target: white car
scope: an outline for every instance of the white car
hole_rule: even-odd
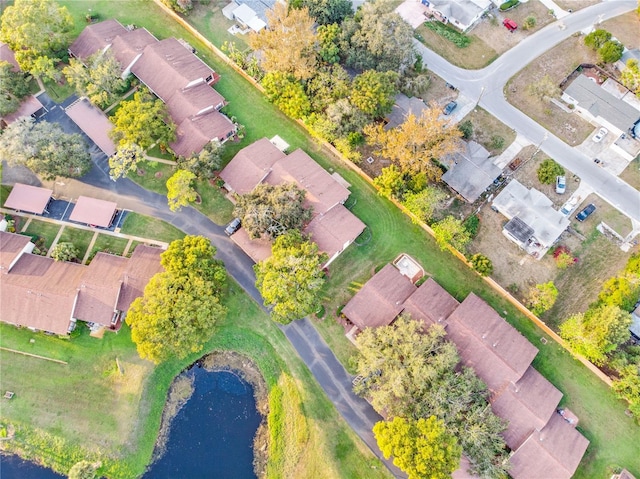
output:
[[[592,140],[597,143],[601,142],[604,137],[608,134],[608,130],[603,127],[598,130],[598,132],[593,136]]]
[[[566,180],[565,176],[557,176],[556,179],[556,185],[555,190],[557,194],[564,194],[566,190]]]

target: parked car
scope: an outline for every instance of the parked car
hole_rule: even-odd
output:
[[[598,132],[593,136],[592,140],[597,143],[601,142],[606,135],[608,134],[608,130],[603,127],[598,130]]]
[[[593,204],[589,204],[575,216],[576,220],[580,221],[581,222],[585,220],[596,210],[596,206]]]
[[[574,210],[577,205],[580,198],[575,196],[571,198],[562,206],[561,211],[562,215],[569,216],[572,211]]]
[[[457,106],[457,102],[455,101],[451,101],[444,107],[443,111],[444,115],[448,115],[452,113],[453,111]]]
[[[555,189],[556,193],[560,194],[564,194],[566,190],[566,180],[565,176],[557,176],[556,179],[556,184]]]
[[[503,25],[511,32],[515,31],[518,27],[517,23],[514,21],[508,18],[505,18],[503,21]]]
[[[225,229],[225,233],[229,236],[233,235],[241,226],[241,219],[239,218],[235,218],[229,223]]]

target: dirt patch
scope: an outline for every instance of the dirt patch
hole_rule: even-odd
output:
[[[558,6],[564,10],[571,11],[575,12],[576,11],[596,4],[601,2],[601,0],[555,0],[555,2]]]
[[[204,357],[197,362],[209,372],[222,371],[233,371],[252,386],[256,403],[256,408],[263,418],[254,438],[254,470],[259,478],[266,477],[266,469],[268,449],[268,433],[266,422],[268,411],[268,393],[266,384],[262,375],[256,364],[248,358],[232,351],[216,351]],[[168,438],[172,421],[194,392],[193,379],[188,376],[185,371],[176,377],[171,385],[163,412],[160,430],[154,451],[152,463],[163,455]]]
[[[618,16],[604,22],[598,27],[609,31],[622,43],[629,49],[638,48],[638,38],[640,30],[640,18],[634,10],[623,15]]]
[[[472,122],[473,126],[473,133],[470,139],[476,141],[482,145],[494,156],[501,154],[515,140],[516,136],[515,131],[490,114],[480,107],[477,107],[461,120],[460,125],[468,120]],[[502,145],[500,145],[500,137],[502,140]]]
[[[577,35],[569,38],[539,57],[513,77],[506,86],[505,91],[508,101],[536,121],[570,145],[574,146],[583,142],[592,132],[594,127],[574,113],[568,113],[562,110],[548,100],[543,100],[528,93],[529,85],[536,83],[547,75],[551,78],[554,84],[558,85],[582,63],[597,63],[596,53],[585,47],[582,35]]]
[[[621,179],[636,189],[640,190],[640,156],[634,159],[625,169],[620,176]]]

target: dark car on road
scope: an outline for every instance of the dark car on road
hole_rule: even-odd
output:
[[[448,115],[452,113],[453,111],[457,106],[457,102],[455,101],[451,101],[444,107],[443,111],[444,115]]]
[[[589,204],[575,216],[576,220],[580,221],[581,222],[585,220],[596,210],[596,206],[593,204]]]
[[[241,219],[239,218],[235,218],[229,223],[225,229],[225,233],[229,236],[233,235],[241,226]]]

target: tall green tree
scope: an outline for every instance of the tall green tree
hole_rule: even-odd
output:
[[[213,335],[215,323],[226,315],[226,309],[219,301],[226,282],[226,273],[221,261],[213,259],[216,251],[207,238],[196,236],[187,236],[181,240],[172,242],[167,250],[161,255],[161,262],[165,270],[152,278],[146,287],[143,296],[136,299],[132,304],[126,317],[126,322],[131,328],[131,335],[141,357],[158,363],[170,358],[183,358],[193,353],[201,351],[204,344]]]
[[[382,117],[386,114],[391,112],[397,91],[396,85],[398,80],[398,75],[393,72],[379,72],[372,70],[368,70],[356,77],[353,82],[350,99],[351,103],[366,113],[375,117]]]
[[[314,18],[319,25],[339,24],[354,11],[350,0],[294,0],[288,3],[294,8],[300,8],[305,7],[309,9],[310,16]]]
[[[63,71],[68,83],[74,87],[79,95],[88,97],[91,102],[99,107],[104,108],[114,103],[125,90],[128,84],[126,80],[122,80],[122,66],[108,49],[107,52],[99,52],[89,57],[86,61],[86,66],[79,60],[74,58],[70,60],[69,66],[64,68]]]
[[[589,309],[585,314],[580,313],[569,317],[560,327],[560,334],[574,351],[582,355],[597,365],[602,365],[605,361],[608,354],[616,350],[618,346],[629,339],[630,333],[628,329],[632,321],[630,314],[616,306],[604,305],[593,309]]]
[[[638,96],[640,96],[640,66],[638,60],[634,59],[629,59],[626,64],[626,66],[621,73],[620,80],[627,88],[633,92]]]
[[[108,161],[110,169],[109,175],[114,181],[125,176],[130,172],[135,171],[139,162],[145,159],[144,151],[140,146],[134,143],[119,144],[115,153]]]
[[[604,29],[597,29],[592,32],[586,35],[584,40],[585,45],[595,50],[600,49],[606,42],[611,40],[612,34]]]
[[[620,59],[624,51],[624,47],[619,41],[609,40],[602,45],[598,50],[598,56],[602,62],[607,63],[614,63]]]
[[[13,72],[13,65],[5,61],[0,61],[0,83],[2,90],[0,93],[0,116],[4,116],[17,110],[20,104],[22,99],[30,93],[30,89],[29,84],[22,72]]]
[[[447,196],[443,190],[432,186],[428,186],[416,193],[411,193],[407,194],[403,203],[406,208],[418,217],[420,221],[427,222],[431,221],[435,213],[443,203]]]
[[[630,273],[623,273],[622,275],[610,278],[603,285],[600,293],[598,299],[605,304],[617,306],[626,311],[631,311],[640,296],[640,277]]]
[[[168,179],[166,184],[167,188],[167,197],[169,208],[173,211],[177,211],[195,201],[197,197],[197,193],[193,186],[193,182],[196,178],[195,174],[189,171],[179,169]]]
[[[459,467],[462,450],[454,436],[447,432],[444,423],[433,416],[414,420],[397,417],[390,421],[376,423],[373,429],[378,445],[386,458],[394,456],[393,463],[402,470],[408,474],[409,479],[447,479]]]
[[[631,364],[625,367],[620,373],[620,377],[613,382],[612,387],[618,398],[628,401],[629,405],[629,409],[636,419],[638,421],[640,421],[640,363],[636,364]]]
[[[301,83],[291,75],[283,72],[273,71],[266,74],[263,78],[261,82],[265,90],[266,96],[284,113],[291,118],[298,119],[305,117],[310,112],[310,102]]]
[[[73,31],[73,19],[65,7],[61,7],[52,0],[15,0],[12,5],[6,7],[0,20],[0,41],[7,43],[14,52],[16,59],[22,70],[38,75],[43,68],[35,69],[37,62],[47,61],[56,62],[65,56],[65,51],[70,42]]]
[[[193,155],[188,158],[179,157],[177,161],[179,169],[190,171],[199,179],[210,179],[214,177],[216,171],[220,169],[222,159],[221,156],[224,146],[217,142],[213,141],[208,143],[199,153]]]
[[[432,225],[435,239],[442,250],[446,250],[448,245],[452,246],[459,251],[463,251],[471,240],[471,236],[461,220],[449,215],[442,220]]]
[[[256,286],[264,299],[265,306],[271,307],[271,316],[276,322],[287,324],[294,320],[299,319],[317,310],[319,306],[320,293],[325,281],[325,276],[321,266],[327,259],[326,254],[319,252],[316,244],[304,238],[298,230],[291,230],[277,238],[273,244],[271,257],[258,263],[254,267],[256,274]]]
[[[24,165],[47,180],[52,180],[59,176],[72,178],[84,176],[91,169],[91,158],[88,152],[86,143],[79,134],[66,134],[58,124],[42,121],[37,123],[31,118],[23,117],[12,123],[0,136],[0,157],[5,158],[10,165]]]
[[[561,176],[565,174],[564,168],[552,159],[546,158],[540,165],[537,170],[537,176],[540,183],[545,184],[553,184],[556,180],[556,176]]]
[[[264,183],[257,186],[253,191],[238,197],[234,211],[234,215],[242,220],[242,225],[252,239],[263,237],[273,239],[291,230],[301,230],[306,222],[311,218],[312,210],[304,207],[305,191],[301,189],[294,183],[287,183],[279,185],[272,185]]]
[[[165,146],[175,140],[176,136],[175,132],[176,128],[168,113],[166,105],[146,90],[135,92],[133,99],[122,102],[112,118],[114,125],[111,135],[114,141],[124,144],[136,144],[145,150],[156,142]]]
[[[558,295],[558,291],[553,281],[549,281],[549,282],[537,285],[530,290],[526,299],[526,303],[527,305],[535,315],[540,315],[553,307]]]

